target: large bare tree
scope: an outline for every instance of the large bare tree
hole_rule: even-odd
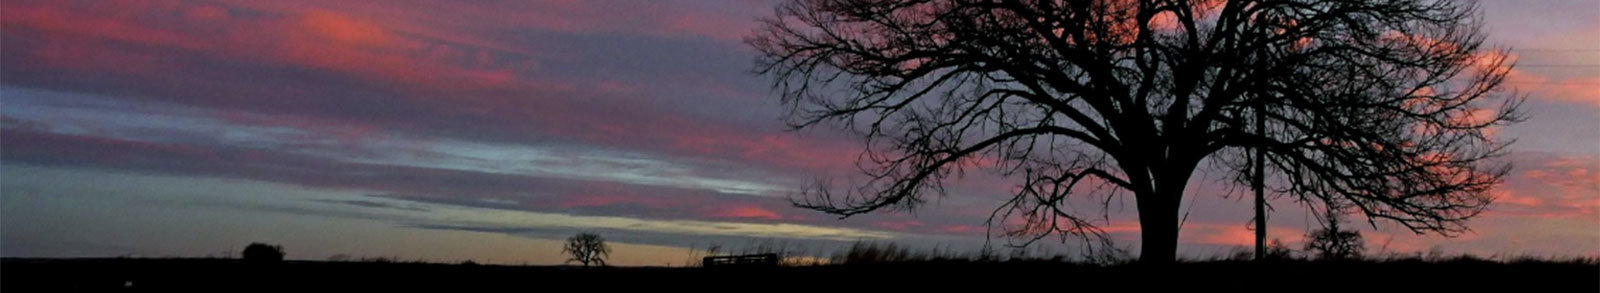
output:
[[[1030,242],[1051,235],[1104,239],[1103,220],[1082,215],[1076,203],[1083,196],[1132,195],[1137,205],[1143,261],[1165,262],[1175,259],[1183,192],[1201,164],[1242,176],[1248,172],[1244,149],[1263,148],[1272,189],[1307,203],[1354,208],[1374,220],[1389,220],[1419,233],[1457,234],[1466,230],[1465,221],[1482,211],[1493,199],[1487,192],[1510,168],[1485,161],[1504,154],[1505,142],[1491,138],[1489,128],[1519,120],[1514,111],[1520,98],[1498,90],[1510,67],[1504,52],[1483,50],[1473,2],[1452,0],[791,0],[779,5],[762,30],[745,40],[761,53],[756,71],[773,78],[796,129],[831,124],[865,137],[866,150],[857,163],[870,179],[840,189],[824,183],[794,198],[796,205],[846,217],[874,211],[911,209],[943,192],[948,179],[972,168],[994,170],[1019,181],[1015,193],[990,219],[991,228]]]

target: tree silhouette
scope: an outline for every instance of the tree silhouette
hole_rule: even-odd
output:
[[[1323,260],[1343,260],[1360,258],[1364,248],[1363,240],[1359,231],[1349,230],[1341,230],[1339,226],[1343,220],[1336,211],[1332,211],[1327,214],[1325,222],[1326,228],[1315,230],[1307,234],[1307,241],[1304,248],[1310,255]]]
[[[245,261],[256,262],[278,262],[283,260],[286,254],[281,246],[257,242],[247,245],[241,254]]]
[[[611,250],[602,237],[598,235],[590,233],[579,233],[567,239],[565,246],[561,252],[571,257],[567,262],[578,262],[587,267],[592,265],[599,266],[606,266],[605,258],[608,257]]]
[[[824,180],[793,198],[794,205],[847,217],[880,210],[912,210],[932,194],[943,195],[945,181],[975,167],[1018,179],[1015,195],[989,217],[990,228],[1029,244],[1051,234],[1105,240],[1104,221],[1083,214],[1077,205],[1108,205],[1113,196],[1131,193],[1137,205],[1144,261],[1169,262],[1175,258],[1181,201],[1190,178],[1203,162],[1246,179],[1245,148],[1261,147],[1272,190],[1306,203],[1351,204],[1373,221],[1390,220],[1419,233],[1456,234],[1493,199],[1486,193],[1510,168],[1484,161],[1503,154],[1506,143],[1492,139],[1486,129],[1520,120],[1515,110],[1521,98],[1498,90],[1510,67],[1505,52],[1480,50],[1483,38],[1473,18],[1476,7],[1467,0],[789,0],[746,42],[759,51],[756,72],[772,77],[795,130],[827,124],[850,130],[863,137],[867,147],[857,161],[868,180],[839,188]]]
[[[1275,238],[1265,245],[1264,253],[1258,255],[1257,260],[1286,260],[1294,258],[1292,249],[1279,240]]]

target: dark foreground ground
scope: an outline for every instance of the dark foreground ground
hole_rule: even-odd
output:
[[[480,289],[523,292],[653,290],[665,292],[747,291],[804,292],[866,291],[991,292],[1017,288],[1043,288],[1054,292],[1157,291],[1217,292],[1218,290],[1296,292],[1600,292],[1600,266],[1592,262],[1532,262],[1504,263],[1481,261],[1422,262],[1416,261],[1327,263],[1323,262],[1284,262],[1259,264],[1244,262],[1200,262],[1157,266],[1139,265],[1096,266],[1046,262],[1023,263],[921,262],[915,263],[731,269],[673,268],[614,268],[586,269],[570,267],[296,261],[262,264],[223,259],[0,259],[0,292],[56,292],[113,291],[156,292],[191,291],[224,292],[255,291],[321,291],[329,289],[349,289],[367,292],[386,290],[459,292]]]

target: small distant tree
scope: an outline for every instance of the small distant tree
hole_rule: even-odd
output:
[[[254,262],[279,262],[284,259],[285,253],[281,246],[257,242],[249,244],[243,251],[242,256],[244,260]]]
[[[1359,258],[1364,249],[1362,237],[1358,230],[1341,230],[1339,225],[1342,220],[1337,211],[1329,211],[1327,215],[1326,228],[1313,231],[1307,235],[1307,242],[1304,249],[1310,254],[1318,259],[1327,260],[1342,260]]]
[[[1264,259],[1271,260],[1283,260],[1292,259],[1294,256],[1291,248],[1278,239],[1275,238],[1266,245],[1265,250]]]
[[[562,252],[572,257],[566,262],[578,262],[582,264],[586,267],[593,265],[598,266],[606,266],[605,258],[608,257],[611,250],[602,237],[598,235],[590,233],[580,233],[567,239],[567,241]]]
[[[342,262],[349,261],[353,258],[350,255],[346,254],[334,254],[336,255],[329,256],[326,261],[335,262]]]

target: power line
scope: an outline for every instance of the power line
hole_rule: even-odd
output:
[[[1517,64],[1516,67],[1600,67],[1600,64]]]
[[[1600,85],[1600,83],[1593,83],[1571,82],[1505,82],[1503,83],[1518,84],[1528,84],[1549,85]]]
[[[1571,48],[1567,49],[1549,48],[1513,48],[1512,51],[1529,51],[1552,52],[1600,52],[1600,49],[1585,49]]]

